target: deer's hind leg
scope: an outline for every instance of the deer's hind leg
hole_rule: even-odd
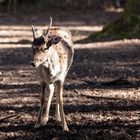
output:
[[[63,128],[64,131],[69,131],[65,118],[65,116],[63,106],[63,82],[61,81],[59,81],[55,84],[57,84],[57,86],[59,94],[58,98],[60,107],[60,115]]]

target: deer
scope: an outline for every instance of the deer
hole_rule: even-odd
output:
[[[65,78],[71,65],[73,61],[73,57],[74,53],[72,38],[71,33],[67,28],[61,27],[52,27],[52,19],[50,16],[50,23],[47,29],[39,36],[36,31],[36,30],[33,25],[32,28],[33,37],[32,48],[32,55],[31,62],[30,62],[33,67],[36,67],[38,72],[41,89],[42,96],[41,97],[41,102],[37,120],[34,128],[39,128],[46,125],[49,119],[49,112],[52,99],[54,93],[54,89],[56,89],[56,112],[55,110],[56,121],[61,122],[61,123],[63,127],[63,131],[69,131],[66,121],[64,112],[63,103],[63,89]]]

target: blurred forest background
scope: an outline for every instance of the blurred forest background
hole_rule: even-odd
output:
[[[83,41],[90,41],[107,38],[113,39],[130,38],[138,38],[140,30],[139,32],[140,27],[139,22],[140,22],[140,18],[139,16],[140,12],[139,8],[140,4],[139,0],[105,0],[107,1],[101,0],[96,1],[94,0],[57,0],[59,1],[51,0],[27,0],[29,1],[21,0],[0,0],[0,6],[1,12],[5,12],[7,11],[10,13],[23,13],[27,14],[34,13],[41,13],[42,11],[42,15],[45,11],[50,11],[51,9],[55,13],[56,9],[60,9],[64,12],[72,14],[74,11],[78,11],[88,16],[89,15],[93,12],[103,11],[106,12],[114,12],[123,13],[120,17],[113,21],[109,23],[108,21],[108,25],[104,27],[103,31],[101,33],[93,34]],[[24,10],[27,8],[28,6],[28,10]],[[57,13],[56,13],[57,16],[59,14]],[[76,13],[79,14],[81,13]]]
[[[107,1],[101,0],[97,1],[91,0],[81,0],[77,1],[73,0],[57,0],[59,1],[51,0],[27,0],[29,1],[25,0],[1,0],[2,5],[5,6],[9,3],[12,3],[13,2],[19,5],[30,5],[28,4],[43,8],[50,7],[60,8],[71,9],[71,8],[74,9],[78,8],[81,9],[86,10],[91,9],[95,8],[94,9],[98,8],[100,9],[104,9],[106,7],[110,6],[121,7],[125,5],[125,0],[105,0]]]

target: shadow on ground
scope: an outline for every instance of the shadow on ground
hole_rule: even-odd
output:
[[[29,63],[31,56],[31,48],[6,48],[0,49],[0,69],[1,73],[0,77],[1,83],[0,82],[1,95],[0,93],[1,101],[0,110],[1,114],[0,123],[0,134],[2,139],[27,139],[36,139],[65,140],[74,140],[81,139],[79,140],[117,139],[122,139],[127,140],[139,137],[139,120],[140,104],[138,98],[133,99],[125,97],[121,98],[117,98],[116,96],[111,96],[107,95],[108,91],[112,94],[124,93],[128,95],[130,91],[134,96],[139,94],[139,78],[140,74],[139,71],[140,65],[139,46],[135,45],[123,46],[114,46],[112,47],[108,46],[104,47],[86,48],[80,48],[75,49],[75,54],[74,61],[69,73],[65,84],[64,99],[66,116],[70,130],[70,132],[63,132],[61,126],[55,122],[54,116],[55,108],[55,98],[53,98],[53,103],[51,109],[51,118],[46,127],[37,130],[33,128],[37,115],[38,109],[39,111],[40,88],[36,81],[35,69],[30,66]],[[98,84],[110,79],[114,79],[117,77],[123,77],[131,82],[123,84],[121,83],[116,85],[112,84]]]

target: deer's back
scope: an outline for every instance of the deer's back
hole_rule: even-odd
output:
[[[52,27],[49,32],[49,36],[57,35],[62,37],[64,41],[65,40],[68,44],[69,42],[69,44],[72,48],[73,44],[72,46],[72,37],[70,32],[67,28],[61,27]]]

